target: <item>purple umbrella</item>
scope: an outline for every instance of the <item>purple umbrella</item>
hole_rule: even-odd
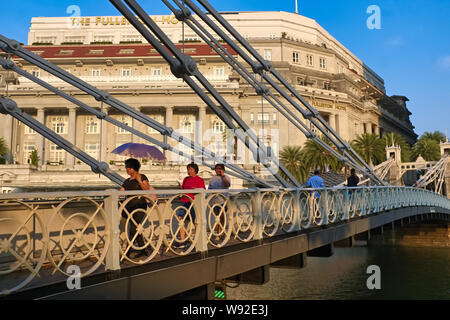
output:
[[[165,161],[167,160],[163,153],[156,147],[144,144],[132,143],[125,143],[112,151],[112,153],[124,156],[128,156],[133,157],[142,158],[155,161]]]

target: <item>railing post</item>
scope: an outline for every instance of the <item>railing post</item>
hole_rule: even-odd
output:
[[[344,215],[343,220],[349,220],[350,218],[350,208],[352,199],[350,197],[348,188],[346,188],[342,191],[344,192],[343,197],[343,205]]]
[[[263,233],[264,227],[262,201],[261,192],[259,188],[257,188],[257,191],[253,194],[252,199],[252,209],[254,213],[255,211],[256,217],[255,215],[256,223],[256,228],[254,236],[254,240],[261,240],[263,237]]]
[[[206,223],[207,219],[207,215],[206,208],[207,210],[206,201],[206,190],[203,189],[200,193],[196,194],[194,201],[194,205],[199,212],[198,216],[199,226],[200,227],[199,238],[195,246],[198,251],[202,252],[206,252],[208,249],[208,241]]]
[[[108,223],[110,227],[110,245],[108,249],[107,247],[106,263],[105,270],[120,270],[120,228],[119,230],[120,219],[118,210],[119,204],[118,205],[119,195],[117,190],[112,190],[111,194],[104,200],[105,210],[106,215]]]
[[[375,209],[374,213],[378,213],[380,211],[379,206],[379,189],[377,186],[375,189]]]
[[[329,213],[328,206],[328,190],[326,189],[324,189],[323,199],[322,205],[323,203],[323,213],[324,211],[323,221],[322,225],[328,225],[328,217]]]
[[[294,194],[294,207],[296,218],[296,228],[293,230],[297,231],[301,230],[301,214],[300,195],[300,190],[297,188],[296,187]]]

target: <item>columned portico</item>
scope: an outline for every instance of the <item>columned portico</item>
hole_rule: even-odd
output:
[[[36,134],[36,142],[35,140],[36,146],[36,150],[37,148],[39,159],[40,157],[41,164],[44,164],[45,159],[45,152],[44,148],[45,148],[44,138],[41,134]],[[36,107],[37,111],[37,121],[38,121],[44,125],[45,125],[45,108],[43,107]]]
[[[196,122],[195,131],[195,142],[200,145],[203,145],[202,141],[203,139],[204,128],[206,128],[206,106],[199,106],[198,109],[198,117]],[[195,153],[198,154],[198,152]]]
[[[68,141],[74,145],[76,144],[76,107],[71,106],[67,108],[69,109],[68,129]],[[74,168],[75,162],[75,157],[69,153],[66,153],[66,166],[69,168]]]

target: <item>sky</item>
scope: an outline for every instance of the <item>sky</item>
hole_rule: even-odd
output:
[[[450,134],[450,20],[448,16],[450,12],[450,0],[445,0],[324,0],[298,0],[299,14],[315,20],[336,39],[385,80],[387,95],[403,95],[409,98],[408,107],[412,113],[411,120],[419,137],[423,132],[439,130],[445,134]],[[27,37],[32,17],[72,16],[72,12],[66,12],[69,7],[75,5],[79,7],[81,16],[121,15],[108,0],[21,0],[19,5],[14,1],[3,1],[0,16],[0,34],[27,44]],[[280,11],[295,12],[295,0],[268,1],[264,0],[208,0],[219,11]],[[171,13],[160,0],[137,0],[149,15],[166,14]],[[369,10],[374,5],[379,8],[379,28],[369,28],[367,24],[372,25],[375,11]]]

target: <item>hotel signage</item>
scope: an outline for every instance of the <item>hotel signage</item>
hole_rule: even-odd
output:
[[[113,17],[103,17],[99,16],[97,17],[71,17],[71,26],[112,26],[131,25],[126,18],[117,16]],[[176,24],[180,21],[178,21],[175,16],[174,16],[168,15],[170,16],[156,16],[150,17],[155,23],[168,24]],[[143,21],[138,18],[141,22]]]

